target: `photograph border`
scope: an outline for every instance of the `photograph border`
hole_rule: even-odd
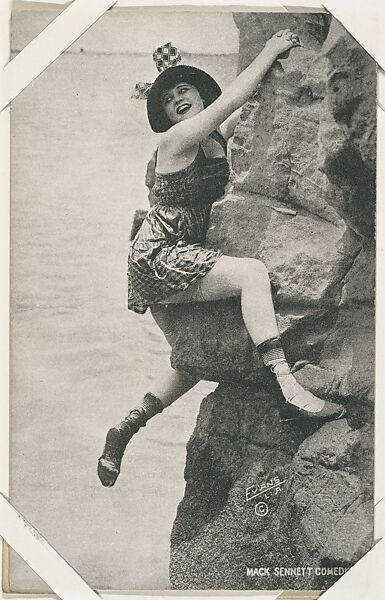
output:
[[[8,347],[9,331],[8,326],[9,308],[8,304],[9,282],[9,204],[4,200],[1,207],[0,221],[2,225],[1,271],[3,296],[1,306],[1,360],[1,379],[2,383],[1,396],[1,410],[0,451],[5,460],[0,463],[0,534],[16,548],[28,547],[28,540],[31,535],[30,527],[20,516],[14,515],[16,519],[8,531],[10,516],[16,510],[7,508],[9,472],[9,458],[8,453],[9,435],[6,425],[9,413],[8,392]],[[236,3],[234,0],[226,6],[226,2],[209,2],[209,6],[193,2],[178,2],[174,9],[185,9],[186,5],[195,10],[221,9],[254,12],[262,11],[267,12],[309,12],[314,8],[314,12],[320,12],[321,7],[326,7],[369,52],[379,65],[385,65],[384,55],[373,51],[375,36],[371,32],[365,19],[361,19],[359,36],[349,24],[349,15],[354,18],[355,11],[352,7],[360,4],[360,10],[364,10],[363,3],[329,1],[317,6],[317,2],[287,2],[283,5],[279,3],[259,2]],[[378,68],[378,124],[377,221],[378,225],[377,242],[377,290],[376,303],[377,307],[384,306],[384,210],[380,203],[385,187],[384,177],[385,85],[385,74]],[[384,541],[380,542],[345,575],[324,594],[326,599],[353,599],[352,592],[358,593],[357,582],[367,577],[368,570],[383,577],[379,561],[384,553]],[[384,467],[384,437],[381,433],[385,418],[383,404],[376,402],[375,503],[377,507],[375,518],[375,539],[381,538],[384,530],[384,501],[380,502],[384,495],[385,486]],[[261,591],[227,592],[184,592],[169,590],[165,592],[153,592],[161,596],[205,596],[214,595],[233,596],[256,595],[260,598],[317,598],[315,591],[286,591],[278,597],[272,592]],[[10,110],[8,106],[1,112],[0,127],[2,148],[5,159],[1,167],[1,197],[5,200],[9,197],[10,190],[9,179],[9,122]],[[377,352],[376,357],[376,398],[381,398],[384,390],[384,375],[380,359],[383,355],[383,348],[381,342],[384,338],[385,331],[383,310],[376,317]],[[58,587],[54,591],[64,600],[75,597],[76,593],[82,593],[81,598],[86,598],[84,589],[70,586],[70,580],[62,581],[63,572],[58,569]],[[9,60],[8,27],[7,18],[4,29],[4,20],[11,7],[10,0],[7,8],[2,9],[0,26],[8,35],[0,36],[3,41],[0,49],[4,65]],[[378,21],[384,26],[385,19],[379,0],[366,6],[366,10],[377,10]],[[149,3],[155,9],[159,8],[158,2],[144,3],[132,3],[132,7],[150,9]],[[40,558],[44,557],[45,541],[37,536],[33,536],[42,554]],[[83,7],[95,5],[95,0],[74,0],[73,6],[82,3]],[[90,598],[99,597],[86,583],[91,593]],[[15,85],[5,78],[5,87]],[[110,592],[103,592],[102,597],[111,597]],[[148,591],[141,594],[134,592],[139,596],[149,596]],[[121,600],[125,597],[126,592],[118,594]],[[30,599],[38,595],[34,593],[26,597]],[[167,7],[172,6],[174,2],[168,2]],[[29,48],[24,49],[26,57]],[[24,598],[17,593],[16,598]],[[355,597],[365,598],[362,594]],[[358,27],[357,18],[354,27]],[[21,525],[19,530],[16,523]],[[165,8],[164,3],[159,3]]]

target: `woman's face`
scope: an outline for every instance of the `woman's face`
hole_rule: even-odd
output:
[[[172,88],[163,94],[161,98],[162,105],[167,116],[171,123],[175,124],[196,115],[204,109],[203,101],[196,87],[188,83],[181,82],[172,87]]]

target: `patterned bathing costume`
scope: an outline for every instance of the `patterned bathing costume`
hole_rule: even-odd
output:
[[[152,190],[155,200],[154,205],[145,218],[143,223],[132,243],[128,259],[128,308],[139,313],[144,313],[148,307],[162,301],[178,292],[186,289],[190,284],[204,276],[216,263],[221,255],[220,251],[204,247],[212,203],[223,195],[229,176],[229,167],[226,157],[207,158],[200,146],[198,152],[192,163],[185,168],[176,172],[165,174],[155,173],[155,182]],[[226,142],[217,131],[210,135],[226,149]]]

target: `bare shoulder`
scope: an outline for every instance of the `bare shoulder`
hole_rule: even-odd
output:
[[[168,173],[178,171],[187,167],[195,158],[199,148],[199,144],[195,142],[190,142],[178,134],[179,132],[175,131],[176,127],[175,126],[160,136],[158,142],[157,162],[156,169],[158,173]]]

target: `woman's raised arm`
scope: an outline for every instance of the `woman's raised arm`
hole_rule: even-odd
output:
[[[263,78],[278,56],[293,47],[300,45],[299,38],[288,30],[282,30],[269,39],[261,52],[243,72],[225,89],[220,97],[198,114],[175,125],[163,134],[161,144],[171,145],[176,152],[195,145],[205,138],[222,124],[233,113],[242,106],[255,91]]]

